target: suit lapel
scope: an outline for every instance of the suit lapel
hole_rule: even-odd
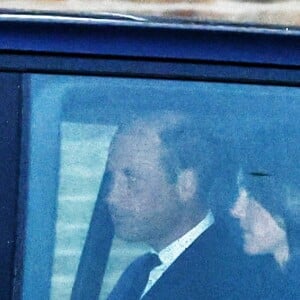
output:
[[[209,259],[215,250],[215,246],[216,234],[215,225],[212,225],[193,242],[191,246],[186,249],[163,274],[146,295],[142,298],[143,300],[158,299],[186,299],[187,293],[192,295],[194,293],[199,293],[198,289],[204,284],[207,270],[207,263],[211,260]]]

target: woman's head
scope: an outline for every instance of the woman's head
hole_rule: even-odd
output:
[[[299,203],[299,142],[299,132],[292,127],[282,126],[284,127],[277,126],[272,130],[260,130],[240,141],[238,165],[242,171],[239,171],[237,177],[237,190],[239,191],[231,210],[231,215],[239,220],[241,227],[244,232],[244,248],[247,253],[252,254],[262,254],[269,253],[275,255],[276,251],[283,248],[288,249],[288,254],[298,246],[296,237],[299,225],[296,225],[297,213],[295,203]]]
[[[231,216],[239,220],[241,229],[243,230],[243,243],[245,252],[250,255],[265,254],[272,254],[277,262],[281,267],[285,266],[291,256],[296,257],[299,253],[299,232],[300,227],[299,218],[299,208],[300,196],[298,171],[291,165],[285,170],[280,168],[281,173],[274,168],[272,173],[265,170],[250,172],[240,171],[237,177],[237,182],[238,194],[230,211]]]
[[[231,210],[231,215],[239,220],[243,233],[244,249],[246,253],[251,255],[264,254],[271,254],[278,257],[280,259],[285,259],[288,253],[287,234],[285,228],[285,222],[284,218],[280,212],[272,214],[263,204],[259,195],[255,193],[255,189],[253,194],[251,188],[245,184],[240,184],[237,198]],[[271,190],[269,195],[263,193],[264,197],[272,197],[273,194]],[[274,206],[272,211],[275,211]]]

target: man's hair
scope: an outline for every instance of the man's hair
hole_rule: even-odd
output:
[[[168,181],[174,184],[181,170],[190,169],[194,170],[197,176],[197,196],[203,201],[207,200],[210,189],[214,182],[215,174],[220,167],[221,163],[220,146],[217,138],[213,134],[212,126],[203,121],[195,116],[178,112],[170,111],[163,111],[165,112],[152,113],[142,118],[139,118],[120,128],[119,133],[125,132],[130,133],[133,128],[139,128],[141,134],[148,128],[154,129],[161,140],[162,151],[161,156],[161,160],[162,166],[166,172]]]

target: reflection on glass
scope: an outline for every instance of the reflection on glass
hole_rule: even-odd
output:
[[[249,288],[262,286],[248,274],[266,274],[264,264],[253,264],[258,267],[254,273],[249,272],[251,265],[248,259],[258,257],[246,255],[236,247],[238,232],[227,212],[235,196],[237,166],[243,167],[247,157],[246,152],[250,140],[255,150],[266,144],[264,137],[255,134],[261,129],[275,129],[276,141],[299,140],[294,134],[299,127],[299,89],[291,87],[267,86],[145,79],[43,75],[30,75],[28,79],[31,118],[30,123],[29,165],[25,172],[29,179],[27,202],[26,252],[24,262],[24,299],[69,299],[74,291],[79,291],[89,299],[90,291],[87,287],[92,286],[97,296],[101,292],[100,299],[106,299],[129,264],[143,253],[156,250],[162,263],[150,277],[153,282],[142,292],[158,294],[157,283],[169,278],[169,282],[181,282],[177,289],[166,284],[164,298],[189,299],[189,295],[180,293],[184,291],[205,299],[212,293],[221,297],[234,288],[242,300],[254,292]],[[258,197],[254,197],[257,205],[248,205],[254,190],[243,185],[238,205],[252,207],[252,216],[249,221],[264,219],[267,224],[274,225],[270,231],[268,248],[272,244],[287,240],[290,258],[286,266],[295,266],[294,260],[297,247],[291,244],[287,223],[295,230],[299,224],[299,183],[296,175],[286,179],[283,189],[292,224],[284,217],[279,219],[266,208]],[[106,263],[106,255],[99,266],[99,254],[87,239],[92,226],[92,215],[101,220],[110,216],[101,214],[95,216],[95,203],[107,204],[116,234]],[[282,157],[293,158],[299,157],[299,149],[294,147],[273,164],[288,173],[298,174],[291,163],[284,169],[285,161]],[[106,266],[103,283],[99,278],[104,274],[86,276],[86,272],[92,272]],[[112,230],[110,222],[103,223],[99,235]],[[269,185],[266,195],[277,193],[276,185]],[[90,253],[89,265],[82,267],[85,253]],[[206,235],[211,237],[210,243],[201,244],[201,237]],[[104,183],[109,178],[108,190],[102,196]],[[256,244],[247,236],[247,249]],[[173,273],[177,258],[183,264]],[[251,167],[246,173],[262,171]],[[259,234],[268,227],[259,225]],[[260,218],[255,216],[255,211],[260,211]],[[256,246],[255,254],[259,253],[261,248]],[[271,156],[275,158],[275,152],[270,150]],[[207,256],[201,260],[200,252]],[[176,253],[170,261],[170,253]],[[228,226],[231,232],[224,230]],[[103,243],[110,244],[104,238]],[[275,174],[273,169],[268,172]]]

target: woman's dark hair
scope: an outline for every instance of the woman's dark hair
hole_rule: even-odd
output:
[[[279,216],[286,219],[285,198],[285,188],[281,183],[279,178],[275,174],[271,174],[260,172],[262,171],[246,172],[241,170],[238,176],[238,186],[246,189],[250,196],[254,198],[258,202],[267,210],[271,213],[272,216]]]

